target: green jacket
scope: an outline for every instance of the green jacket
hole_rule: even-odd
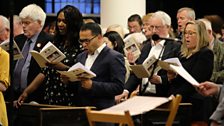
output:
[[[214,52],[214,64],[213,73],[211,78],[211,82],[212,81],[216,83],[222,84],[224,81],[224,43],[219,40],[215,38],[214,41],[213,54]]]

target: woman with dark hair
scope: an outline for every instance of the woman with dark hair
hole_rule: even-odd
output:
[[[72,99],[74,95],[71,90],[73,90],[67,85],[63,84],[60,78],[60,74],[56,71],[59,70],[66,70],[74,64],[75,64],[75,60],[77,55],[81,52],[81,47],[78,41],[79,39],[79,34],[80,28],[83,23],[83,19],[82,15],[78,9],[73,6],[69,5],[68,5],[63,8],[57,13],[56,28],[54,42],[53,42],[66,56],[66,57],[62,62],[58,63],[51,63],[48,64],[47,63],[48,67],[42,69],[42,72],[38,74],[34,80],[32,82],[24,91],[17,101],[19,106],[27,97],[27,96],[35,90],[44,82],[45,86],[44,91],[45,89],[44,98],[44,104],[59,105],[73,105],[73,101]]]
[[[124,54],[124,49],[123,51],[124,46],[124,42],[120,35],[115,31],[109,31],[111,32],[107,32],[103,35],[104,39],[104,40],[109,48],[111,48],[123,54]]]
[[[124,55],[124,42],[120,35],[120,34],[115,31],[110,31],[108,32],[107,32],[103,35],[104,39],[104,41],[110,49],[111,48],[114,49],[114,50],[119,52]],[[125,81],[126,82],[129,77],[131,68],[129,67],[130,65],[126,57],[124,57],[125,61],[125,66],[126,70]],[[121,101],[121,96],[123,95],[119,95],[115,96],[115,99],[116,103],[120,103]]]

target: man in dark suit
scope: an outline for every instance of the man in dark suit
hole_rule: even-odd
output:
[[[125,89],[121,97],[126,99],[129,93],[130,91],[130,93],[136,89],[138,85],[148,83],[150,84],[146,84],[146,86],[150,85],[149,95],[163,96],[167,96],[167,92],[169,87],[168,85],[167,72],[164,70],[160,70],[156,75],[155,72],[151,78],[147,78],[141,79],[137,78],[134,74],[135,73],[131,74],[128,80],[125,85]],[[156,40],[152,40],[148,43],[146,43],[142,49],[141,54],[137,61],[136,60],[136,64],[141,64],[146,61],[148,61],[145,59],[149,58],[154,55],[155,57],[159,59],[164,60],[168,58],[177,57],[180,50],[180,44],[176,42],[172,41],[158,39]],[[159,35],[159,37],[164,38],[168,38],[169,36],[170,29],[171,25],[171,19],[169,15],[162,11],[157,11],[150,17],[149,22],[149,29],[153,32],[151,33]],[[141,91],[140,93],[146,93]]]
[[[40,71],[41,69],[37,63],[33,58],[29,52],[31,50],[33,50],[40,51],[42,48],[47,42],[52,40],[52,37],[43,32],[42,29],[44,25],[46,17],[46,15],[44,11],[38,5],[34,4],[31,4],[23,8],[19,15],[22,20],[24,34],[19,35],[14,38],[18,45],[21,50],[24,57],[23,59],[19,59],[14,65],[14,77],[12,87],[11,87],[13,91],[14,99],[18,99],[18,98],[23,91],[32,81],[37,75]],[[31,94],[28,100],[29,101],[43,102],[42,101],[42,96],[43,94],[40,87],[39,90],[38,90]]]
[[[80,32],[80,42],[85,50],[83,53],[79,54],[77,58],[77,62],[80,62],[96,74],[96,77],[92,79],[81,78],[80,84],[73,84],[73,86],[77,86],[77,102],[78,106],[94,106],[98,109],[108,108],[115,104],[115,99],[114,99],[116,95],[121,94],[124,88],[125,74],[126,72],[124,63],[124,59],[123,55],[107,47],[103,40],[101,29],[99,25],[95,23],[87,23],[82,26]]]

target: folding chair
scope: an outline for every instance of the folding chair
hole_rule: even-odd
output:
[[[134,124],[131,116],[129,112],[130,111],[125,111],[124,114],[116,114],[106,113],[101,111],[91,110],[91,108],[87,107],[86,112],[86,113],[88,120],[90,126],[95,126],[95,123],[98,122],[112,123],[119,124],[119,126],[123,126],[121,125],[126,124],[129,126],[134,126]]]
[[[153,110],[155,111],[159,111],[163,112],[168,111],[169,113],[168,117],[166,121],[166,126],[172,126],[172,125],[174,121],[179,107],[182,97],[182,96],[178,94],[172,99],[173,100],[169,102],[158,107]]]

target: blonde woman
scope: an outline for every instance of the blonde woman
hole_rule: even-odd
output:
[[[191,21],[187,23],[183,33],[184,34],[183,39],[183,43],[181,49],[180,60],[184,68],[199,82],[203,82],[210,79],[210,78],[212,74],[213,66],[213,62],[214,56],[212,50],[209,49],[209,42],[208,33],[205,26],[203,22],[199,21]],[[173,75],[173,78],[169,78],[170,85],[169,94],[181,94],[183,97],[182,102],[188,102],[192,103],[193,106],[192,111],[192,120],[195,122],[192,124],[196,124],[202,126],[207,125],[208,118],[210,113],[211,115],[211,111],[209,111],[209,104],[211,101],[209,102],[209,98],[205,97],[201,95],[196,91],[194,86],[193,86],[179,75],[178,74],[175,78]]]

